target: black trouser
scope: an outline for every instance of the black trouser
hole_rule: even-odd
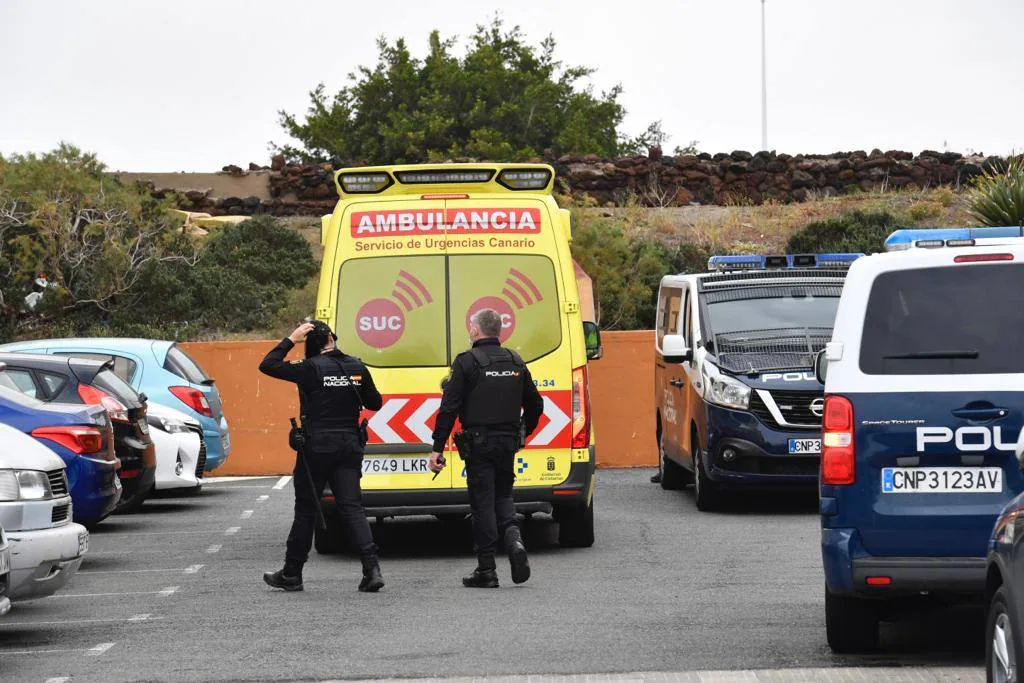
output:
[[[325,484],[329,484],[349,541],[364,556],[376,554],[377,550],[362,504],[360,483],[362,463],[362,450],[356,434],[334,433],[328,443],[314,435],[304,455],[298,457],[293,474],[293,485],[295,492],[294,520],[288,537],[285,564],[287,568],[300,570],[308,558],[318,518],[316,508],[320,504]],[[309,468],[309,474],[301,461],[304,457]],[[338,448],[324,453],[328,445]],[[311,487],[310,472],[314,483]]]
[[[467,484],[472,513],[474,544],[480,568],[492,570],[495,566],[495,554],[498,541],[508,527],[516,524],[514,503],[512,493],[515,480],[514,461],[517,450],[517,436],[492,435],[485,438],[480,446],[474,444],[472,455],[467,463]]]

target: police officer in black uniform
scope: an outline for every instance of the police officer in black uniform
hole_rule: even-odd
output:
[[[384,586],[372,533],[362,505],[360,482],[364,446],[360,437],[359,419],[362,408],[376,411],[382,407],[382,398],[375,386],[371,374],[359,359],[342,353],[336,346],[336,336],[325,323],[317,321],[300,326],[268,353],[259,368],[263,374],[298,384],[306,446],[299,453],[293,475],[295,498],[294,519],[288,539],[284,567],[280,571],[264,573],[264,580],[273,587],[293,591],[303,590],[302,569],[308,558],[325,483],[329,483],[348,535],[361,554],[363,577],[358,588],[360,592],[377,592]],[[293,346],[305,342],[305,360],[284,361]]]
[[[524,583],[531,575],[526,551],[516,519],[512,493],[515,476],[515,454],[523,446],[521,442],[536,429],[543,410],[543,401],[524,362],[516,352],[502,347],[499,340],[502,324],[501,316],[493,309],[484,309],[471,316],[470,329],[471,350],[458,355],[452,365],[450,377],[445,385],[433,435],[433,453],[428,464],[431,471],[438,472],[445,466],[442,453],[458,416],[469,445],[469,456],[466,460],[468,489],[472,513],[474,543],[479,566],[462,581],[465,587],[495,588],[499,586],[495,561],[496,548],[500,537],[510,560],[513,583]]]

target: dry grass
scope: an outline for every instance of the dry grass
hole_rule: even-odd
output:
[[[829,219],[854,210],[869,212],[885,211],[895,216],[900,223],[909,227],[954,227],[972,225],[972,220],[968,213],[965,195],[945,188],[930,190],[908,190],[883,193],[860,193],[837,196],[816,195],[803,203],[783,204],[771,201],[759,206],[699,206],[646,208],[634,203],[615,208],[577,207],[577,220],[591,221],[595,220],[606,221],[619,225],[627,234],[638,232],[656,236],[671,244],[689,242],[704,246],[729,246],[741,251],[783,248],[790,235],[812,222]]]

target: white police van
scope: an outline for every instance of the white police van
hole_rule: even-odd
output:
[[[826,622],[828,642],[835,652],[865,652],[877,646],[879,620],[898,620],[905,611],[958,600],[983,600],[985,590],[987,541],[999,512],[1024,488],[1024,477],[1015,452],[1024,439],[1024,354],[1020,345],[1024,328],[1024,240],[1016,227],[945,231],[919,230],[897,231],[885,243],[890,252],[860,259],[850,268],[837,313],[833,338],[816,362],[816,374],[826,384],[820,493],[821,544],[826,583]]]
[[[807,254],[784,256],[711,256],[708,273],[665,276],[660,285],[655,343],[656,434],[658,442],[661,486],[673,490],[693,482],[696,506],[703,511],[719,508],[725,488],[776,487],[814,488],[818,479],[823,388],[813,373],[814,356],[830,338],[847,267],[861,254]]]

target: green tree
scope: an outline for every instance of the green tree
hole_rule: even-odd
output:
[[[272,146],[289,158],[311,161],[338,159],[348,163],[413,163],[463,157],[507,161],[539,156],[549,149],[556,153],[573,152],[611,156],[626,148],[632,150],[649,139],[664,138],[658,123],[636,139],[625,138],[618,131],[626,112],[620,102],[621,86],[599,95],[580,83],[594,70],[577,66],[565,66],[555,58],[556,43],[550,36],[537,46],[529,44],[518,26],[507,30],[499,17],[489,25],[478,27],[462,57],[455,55],[456,40],[442,38],[437,30],[430,33],[428,54],[422,59],[412,56],[403,38],[391,43],[382,38],[378,42],[378,62],[373,68],[361,67],[350,76],[351,84],[332,95],[321,82],[310,94],[311,101],[304,120],[280,110],[280,125],[299,145]]]
[[[985,174],[977,178],[968,196],[971,215],[986,226],[1024,226],[1024,156],[1018,156],[1008,160],[1004,166],[988,170]]]
[[[885,238],[897,227],[897,218],[886,212],[872,212],[852,211],[830,219],[810,223],[791,236],[787,244],[787,253],[820,253],[841,252],[874,253],[883,251]]]

